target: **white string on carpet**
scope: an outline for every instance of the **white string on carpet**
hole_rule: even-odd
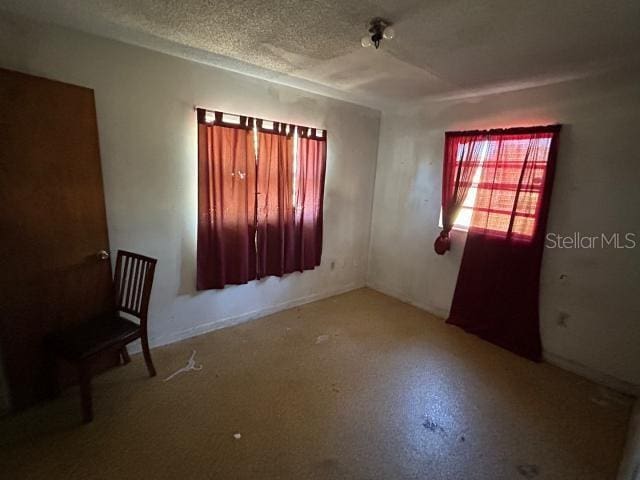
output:
[[[164,379],[164,383],[170,380],[176,376],[181,373],[185,373],[191,371],[198,371],[202,370],[203,366],[202,364],[196,365],[195,360],[196,351],[194,349],[188,361],[186,366],[179,369],[168,377]]]

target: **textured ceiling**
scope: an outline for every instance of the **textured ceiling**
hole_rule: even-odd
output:
[[[421,98],[440,99],[522,88],[591,75],[612,68],[637,68],[640,64],[640,0],[246,0],[224,1],[171,0],[0,0],[0,8],[38,20],[62,25],[177,55],[367,105],[378,107],[405,105]],[[379,51],[358,45],[372,16],[383,16],[395,23],[396,39],[384,42]]]

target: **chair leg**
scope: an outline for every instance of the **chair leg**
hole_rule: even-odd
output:
[[[141,338],[141,343],[144,357],[145,361],[148,371],[150,377],[156,376],[156,371],[152,362],[147,336],[143,335]]]
[[[78,370],[80,386],[82,411],[84,423],[90,423],[93,419],[92,397],[91,390],[91,378],[88,365],[82,361],[78,366]]]
[[[127,364],[130,363],[130,357],[128,353],[126,345],[122,347],[120,354],[121,354],[122,362],[123,364]]]

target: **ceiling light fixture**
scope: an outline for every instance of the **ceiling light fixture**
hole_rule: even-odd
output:
[[[369,47],[373,45],[376,49],[378,49],[383,38],[389,40],[393,38],[395,33],[390,22],[379,17],[375,17],[370,21],[368,30],[369,34],[364,36],[361,41],[361,45],[364,47]]]

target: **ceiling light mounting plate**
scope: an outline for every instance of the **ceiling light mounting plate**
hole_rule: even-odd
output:
[[[380,17],[373,17],[368,24],[368,30],[369,34],[362,38],[361,43],[363,47],[368,47],[372,45],[377,49],[378,49],[383,38],[386,39],[392,39],[395,33],[391,27],[392,23],[389,21]]]

